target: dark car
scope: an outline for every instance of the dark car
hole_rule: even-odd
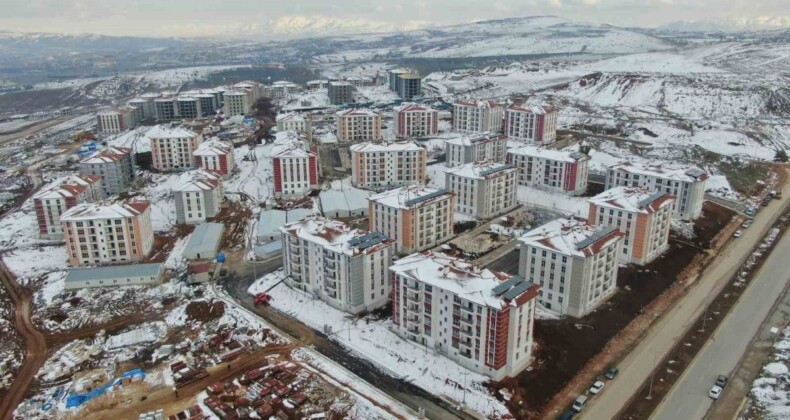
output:
[[[613,367],[611,368],[610,368],[605,372],[604,376],[606,379],[611,380],[615,378],[619,372],[619,369]]]
[[[720,387],[723,388],[727,385],[728,381],[728,377],[723,375],[718,375],[715,382],[715,385]]]
[[[575,414],[573,411],[569,410],[565,410],[558,418],[558,420],[572,420]]]

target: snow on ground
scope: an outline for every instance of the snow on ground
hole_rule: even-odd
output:
[[[555,192],[550,192],[527,186],[519,185],[517,192],[517,200],[520,202],[530,206],[559,211],[568,215],[587,219],[586,218],[589,208],[587,198],[581,197],[575,197]]]
[[[708,194],[726,199],[734,200],[738,200],[742,198],[738,193],[733,190],[727,178],[723,175],[712,175],[708,180],[706,186],[706,192]]]
[[[701,64],[692,57],[687,56],[681,53],[657,52],[651,53],[642,53],[625,55],[603,60],[590,64],[582,65],[581,68],[586,68],[592,71],[619,72],[675,73],[673,74],[692,73],[711,73],[720,72],[723,70]]]
[[[399,96],[394,92],[390,91],[388,85],[381,85],[379,86],[364,86],[355,88],[354,97],[358,98],[358,102],[365,102],[369,101],[376,102],[390,102],[399,99]]]
[[[152,83],[160,87],[176,86],[194,80],[204,80],[211,74],[227,70],[231,70],[239,68],[250,68],[250,65],[217,65],[213,66],[203,66],[176,68],[172,69],[143,73],[138,82],[145,82]]]
[[[183,255],[187,242],[191,236],[190,234],[185,237],[181,238],[177,240],[170,254],[165,262],[165,268],[173,270],[178,271],[186,269],[186,262]]]
[[[141,126],[134,129],[106,139],[109,146],[122,147],[131,147],[135,153],[142,153],[151,151],[149,138],[145,136],[145,133],[153,127]]]
[[[326,324],[331,326],[333,331],[332,338],[338,340],[347,348],[378,364],[381,369],[391,375],[410,381],[434,394],[446,396],[460,402],[464,397],[462,389],[456,388],[455,383],[467,383],[466,400],[469,407],[487,415],[504,415],[509,411],[489,393],[483,384],[490,379],[485,376],[466,370],[449,359],[401,338],[389,331],[390,320],[357,320],[304,293],[281,284],[269,292],[272,296],[272,306],[299,319],[315,329],[322,330]],[[283,271],[279,270],[260,279],[249,288],[248,292],[254,295],[267,289],[282,279]]]
[[[308,91],[287,97],[287,101],[282,106],[282,111],[289,111],[310,108],[327,107],[331,106],[326,89],[321,89],[314,91]]]
[[[158,232],[169,231],[173,229],[176,224],[176,216],[175,201],[172,194],[173,187],[177,185],[186,173],[171,173],[163,174],[145,173],[148,182],[144,192],[136,197],[139,198],[145,198],[151,201],[151,220],[154,230]]]
[[[37,221],[32,198],[26,201],[20,209],[8,215],[0,220],[0,251],[42,244],[50,244],[54,242],[50,241],[45,241],[38,238],[39,233]]]
[[[271,196],[273,192],[273,174],[271,166],[271,155],[274,144],[256,145],[250,154],[250,149],[243,146],[234,151],[234,155],[238,172],[224,182],[226,193],[244,193],[262,202]],[[287,133],[277,133],[277,142],[281,141]],[[256,160],[243,160],[247,155],[254,156]]]
[[[785,419],[790,417],[790,376],[788,366],[790,362],[790,328],[784,328],[778,340],[774,345],[775,351],[771,362],[765,365],[761,375],[753,382],[750,396],[754,403],[763,410],[761,414],[763,419]]]

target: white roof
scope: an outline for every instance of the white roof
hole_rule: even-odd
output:
[[[417,185],[394,189],[367,197],[369,201],[375,202],[389,207],[407,209],[416,206],[416,205],[450,198],[453,194],[447,190],[428,187]]]
[[[327,214],[338,211],[346,211],[351,212],[360,211],[364,211],[368,209],[368,203],[367,198],[371,193],[364,190],[353,189],[349,190],[329,190],[320,192],[320,197],[323,211]]]
[[[351,109],[349,110],[341,111],[336,114],[339,117],[375,117],[380,115],[375,112],[368,109]]]
[[[382,143],[376,143],[368,142],[355,144],[350,147],[351,152],[387,152],[410,151],[415,151],[424,150],[424,148],[415,142],[411,141],[403,141],[405,142]]]
[[[660,164],[652,165],[644,165],[632,162],[624,161],[610,166],[609,169],[627,172],[629,173],[649,176],[685,182],[705,181],[708,177],[707,173],[701,169],[693,166],[688,167],[672,168],[666,167]]]
[[[395,242],[381,234],[374,234],[358,229],[353,229],[342,222],[318,216],[308,216],[299,221],[287,224],[279,229],[285,234],[290,234],[317,244],[326,249],[336,252],[353,256],[363,252],[371,252],[379,250],[383,247],[390,246]],[[357,238],[365,239],[369,237],[376,237],[380,239],[371,241],[372,245],[361,249],[349,242]]]
[[[595,254],[601,249],[619,240],[623,235],[611,227],[592,225],[572,219],[556,219],[529,231],[520,238],[521,242],[527,245],[551,251],[570,256],[585,257]]]
[[[101,178],[98,176],[91,176],[85,177],[76,175],[64,178],[53,183],[49,186],[36,193],[33,197],[35,199],[44,199],[61,198],[76,197],[83,192],[88,189],[91,184],[95,182],[99,182]]]
[[[258,221],[257,232],[258,236],[264,236],[269,235],[277,231],[288,222],[292,222],[300,220],[312,214],[312,209],[300,208],[295,209],[287,210],[280,210],[274,209],[264,210],[260,213]]]
[[[509,149],[508,150],[508,154],[520,155],[551,160],[571,163],[588,160],[590,159],[590,157],[580,152],[572,151],[563,151],[550,149],[529,145],[525,145]]]
[[[299,122],[307,120],[305,118],[305,117],[299,114],[281,114],[276,117],[277,122],[278,121],[295,121]]]
[[[623,187],[622,186],[607,190],[590,199],[589,202],[598,206],[636,213],[648,214],[653,213],[661,208],[672,205],[675,199],[672,195],[662,192],[651,192],[645,188],[637,187]]]
[[[163,125],[157,125],[145,133],[148,138],[192,138],[197,136],[197,134],[193,132],[182,127],[170,127]]]
[[[442,289],[469,301],[498,309],[512,303],[494,294],[493,289],[514,277],[506,273],[496,272],[486,268],[480,268],[462,259],[448,256],[444,253],[427,252],[413,254],[394,261],[389,269],[396,274]],[[526,292],[531,288],[535,294],[538,286],[530,285]]]
[[[80,161],[83,163],[95,164],[96,163],[107,163],[119,161],[132,152],[132,149],[127,147],[121,147],[111,146],[104,149],[97,151],[90,156]]]
[[[151,203],[146,200],[136,200],[138,201],[110,204],[91,204],[87,203],[79,204],[64,212],[60,217],[61,221],[74,221],[104,219],[111,219],[135,217],[143,212]]]
[[[464,146],[470,146],[477,143],[487,141],[493,141],[503,139],[503,138],[500,134],[491,132],[478,134],[466,135],[447,140],[445,144],[452,144]]]
[[[232,149],[232,145],[215,139],[211,139],[211,140],[201,143],[194,152],[193,155],[198,156],[218,156],[227,155]]]
[[[233,90],[232,91],[228,91],[224,92],[224,96],[246,96],[247,94],[246,92]]]
[[[271,157],[274,158],[307,158],[315,155],[314,153],[306,151],[297,144],[293,143],[278,145],[272,148]]]
[[[173,189],[173,191],[184,192],[191,192],[210,191],[216,188],[220,183],[220,175],[201,169],[196,169],[198,170],[189,171],[182,174]]]
[[[437,112],[435,109],[429,106],[413,103],[406,103],[396,108],[395,107],[395,112]]]
[[[483,162],[485,163],[472,163],[461,165],[456,167],[448,168],[445,173],[471,179],[485,179],[505,173],[510,172],[517,172],[518,169],[509,164],[501,163]]]
[[[462,100],[464,101],[459,101],[453,104],[455,106],[467,107],[490,108],[503,107],[503,104],[497,102],[492,100]]]
[[[536,105],[522,105],[512,105],[506,109],[512,111],[521,112],[540,115],[558,112],[553,108]]]

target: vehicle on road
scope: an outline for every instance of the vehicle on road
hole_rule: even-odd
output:
[[[578,413],[582,411],[582,410],[586,405],[588,398],[587,396],[581,395],[574,401],[574,402],[572,406],[572,410]]]
[[[715,385],[721,388],[725,388],[728,382],[728,377],[724,375],[718,375],[715,382]]]
[[[715,400],[718,400],[721,394],[723,389],[720,387],[716,385],[714,385],[710,390],[708,396],[709,394],[709,397]]]
[[[605,385],[606,384],[602,381],[597,381],[589,388],[589,392],[594,395],[595,395],[601,392]]]
[[[739,238],[741,237],[743,233],[742,230],[736,230],[733,235],[735,238]]]
[[[558,418],[558,420],[572,420],[575,415],[575,414],[573,411],[569,410],[565,410]]]
[[[611,380],[615,378],[619,372],[619,369],[615,367],[611,367],[605,372],[604,377],[609,380]]]
[[[742,223],[741,227],[744,229],[750,227],[753,222],[753,220],[752,219],[748,219]]]
[[[754,207],[750,206],[749,208],[748,206],[744,212],[744,213],[749,216],[753,216],[755,214],[756,210]]]
[[[763,207],[766,207],[771,203],[772,197],[765,197],[762,201],[762,203],[761,203]]]
[[[260,293],[255,296],[254,301],[253,301],[255,305],[263,305],[267,306],[269,305],[271,300],[271,296],[269,294],[265,293]]]

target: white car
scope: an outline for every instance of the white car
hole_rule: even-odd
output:
[[[741,237],[743,232],[740,230],[736,230],[736,232],[732,235],[736,238],[737,238]]]
[[[715,400],[718,400],[723,390],[720,386],[714,385],[709,392],[709,397]]]
[[[601,381],[597,381],[589,388],[589,392],[594,395],[598,394],[604,388],[605,384],[605,383]]]

